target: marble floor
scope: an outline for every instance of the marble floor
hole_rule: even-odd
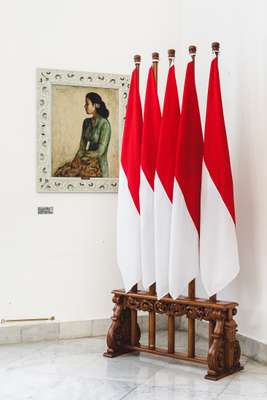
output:
[[[100,400],[174,400],[178,399],[185,400],[190,399],[207,400],[211,399],[228,400],[267,400],[267,367],[242,356],[242,362],[245,366],[245,370],[216,382],[203,379],[206,371],[204,366],[192,365],[171,359],[136,353],[128,354],[113,359],[105,358],[101,355],[105,349],[105,337],[100,337],[90,338],[7,345],[0,346],[0,400]],[[176,341],[178,351],[185,348],[186,342],[186,334],[178,331]],[[198,353],[205,352],[208,344],[202,339],[198,339],[197,343]],[[157,339],[159,344],[163,345],[166,337],[165,332],[159,332]]]

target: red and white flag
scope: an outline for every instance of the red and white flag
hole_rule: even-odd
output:
[[[200,241],[200,265],[202,280],[204,286],[209,296],[216,294],[235,278],[239,271],[239,261],[236,235],[233,187],[229,153],[223,113],[220,85],[218,66],[218,58],[216,57],[211,64],[208,93],[205,130],[204,147],[204,158],[202,178],[201,220]]]
[[[195,81],[194,62],[188,62],[185,81],[177,145],[173,200],[171,228],[170,251],[169,282],[170,293],[174,299],[182,293],[187,284],[199,274],[199,242],[200,220],[200,203],[203,150],[203,140],[201,124]]]
[[[140,242],[140,209],[139,198],[140,176],[141,143],[142,127],[142,111],[139,91],[138,74],[138,70],[135,68],[132,74],[124,128],[122,145],[118,197],[117,226],[117,259],[124,283],[125,290],[128,291],[137,283],[141,280],[141,265]]]
[[[171,217],[173,194],[174,175],[175,167],[175,154],[177,142],[180,114],[178,93],[175,75],[175,68],[173,64],[169,69],[166,89],[162,117],[156,165],[156,170],[154,191],[155,195],[155,266],[157,293],[158,299],[168,294],[169,290],[169,263],[170,231]]]
[[[154,232],[154,184],[156,161],[161,119],[161,113],[156,84],[152,67],[151,66],[148,76],[144,109],[144,117],[142,141],[141,160],[140,194],[141,228],[141,254],[142,276],[143,285],[146,289],[155,282],[155,255]]]

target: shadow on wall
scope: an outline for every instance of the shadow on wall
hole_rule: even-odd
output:
[[[255,87],[257,81],[253,79],[247,80],[251,73],[250,64],[242,58],[242,54],[246,54],[245,49],[245,43],[242,41],[239,53],[241,56],[237,58],[237,70],[236,77],[237,81],[235,110],[239,110],[236,114],[236,135],[237,139],[236,154],[236,169],[235,192],[236,198],[235,202],[237,210],[237,234],[239,247],[240,269],[239,285],[236,285],[236,292],[239,298],[247,297],[253,293],[253,302],[261,301],[261,274],[256,272],[261,261],[259,256],[257,235],[259,234],[257,202],[257,182],[255,178],[256,173],[253,137],[257,135],[255,128],[255,119],[257,108],[257,103],[260,99],[258,91]],[[255,98],[250,94],[255,93]],[[258,85],[263,84],[258,81]],[[254,323],[251,319],[250,323]]]

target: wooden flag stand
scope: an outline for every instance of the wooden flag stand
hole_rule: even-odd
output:
[[[233,317],[237,314],[237,302],[218,301],[215,295],[207,299],[195,298],[195,279],[188,284],[188,297],[180,296],[176,300],[169,296],[158,299],[156,295],[156,285],[154,284],[146,291],[137,290],[137,284],[127,293],[123,290],[113,290],[113,302],[115,306],[113,310],[112,322],[107,334],[107,350],[103,355],[107,357],[115,357],[133,351],[146,352],[162,356],[166,356],[186,361],[208,365],[208,370],[205,379],[218,380],[243,369],[239,362],[241,353],[239,343],[236,338],[237,324]],[[209,321],[209,349],[206,357],[196,355],[195,344],[196,337],[195,324],[195,319]],[[186,316],[188,320],[188,347],[186,353],[175,352],[175,317]],[[168,349],[156,347],[156,313],[166,315],[168,319]],[[149,313],[148,328],[148,345],[140,345],[141,332],[137,320],[137,311],[144,311]],[[157,83],[159,54],[152,53],[152,62],[154,74]],[[190,46],[189,51],[194,62],[196,51],[196,46]],[[219,43],[212,43],[212,49],[218,57]],[[175,55],[175,50],[171,49],[168,53],[170,65]],[[139,72],[141,56],[135,56],[134,61]]]

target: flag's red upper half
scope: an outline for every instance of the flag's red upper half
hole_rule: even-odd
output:
[[[187,67],[184,89],[182,107],[179,128],[179,132],[177,144],[176,161],[175,175],[184,197],[187,208],[196,227],[199,233],[200,227],[200,203],[201,181],[202,170],[203,150],[203,140],[200,116],[195,82],[194,63],[190,62]]]
[[[204,155],[204,160],[210,175],[222,198],[234,222],[235,222],[235,215],[233,191],[233,185],[229,153],[222,104],[218,66],[218,61],[217,57],[211,63],[209,83],[206,116],[205,134]]]
[[[140,180],[140,167],[141,151],[142,119],[142,109],[139,91],[138,72],[136,68],[135,68],[132,74],[127,107],[123,136],[121,159],[121,163],[128,181],[128,186],[135,205],[140,214],[139,192]]]
[[[160,106],[157,91],[156,84],[152,66],[149,71],[147,83],[145,102],[144,109],[144,115],[143,132],[142,139],[141,162],[141,166],[144,173],[152,189],[154,189],[154,182],[156,163],[156,158],[157,154],[159,137],[160,129],[161,117]]]
[[[165,191],[171,202],[173,197],[173,189],[175,165],[175,153],[177,142],[180,115],[180,111],[178,93],[175,75],[175,69],[173,65],[169,70],[165,95],[164,102],[161,125],[157,159],[156,164],[156,170],[159,178],[165,190]]]

